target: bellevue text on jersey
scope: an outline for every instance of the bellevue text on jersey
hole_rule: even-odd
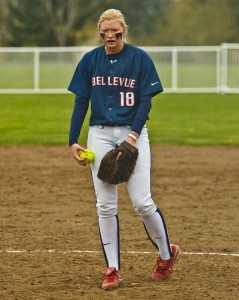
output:
[[[134,88],[135,86],[136,80],[132,78],[122,77],[116,77],[94,76],[96,77],[92,77],[92,86],[106,86],[104,85],[112,86],[122,86],[130,88]]]

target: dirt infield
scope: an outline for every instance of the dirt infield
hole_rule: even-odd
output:
[[[57,299],[146,299],[239,299],[238,256],[200,255],[196,252],[238,253],[239,203],[239,148],[227,147],[158,147],[153,147],[152,192],[155,201],[163,212],[167,223],[171,241],[182,246],[183,254],[177,265],[172,279],[162,284],[150,282],[150,274],[156,258],[155,250],[147,238],[140,220],[133,210],[124,185],[120,185],[119,214],[121,233],[122,266],[124,277],[121,287],[115,291],[105,292],[100,289],[103,270],[105,266],[98,237],[98,229],[94,195],[89,168],[81,168],[74,163],[68,148],[63,146],[0,147],[1,162],[0,167],[1,216],[0,231],[0,299]],[[127,251],[147,252],[151,253],[127,253]],[[88,253],[88,249],[98,251]],[[78,249],[84,252],[73,252]],[[15,250],[21,250],[18,254]]]

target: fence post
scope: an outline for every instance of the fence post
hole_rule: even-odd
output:
[[[220,54],[221,50],[220,45],[216,51],[216,87],[218,92],[222,91],[221,90],[220,73],[221,68],[220,70]]]
[[[226,44],[222,44],[221,47],[221,81],[221,92],[227,92],[228,90],[228,50]]]
[[[34,51],[34,92],[39,92],[40,76],[40,55],[39,50],[37,47]]]
[[[172,50],[172,87],[173,91],[176,91],[178,87],[178,51],[176,47],[175,46]]]

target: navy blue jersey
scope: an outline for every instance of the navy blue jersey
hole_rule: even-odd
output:
[[[76,69],[70,84],[68,90],[74,93],[80,98],[89,99],[91,102],[91,108],[90,125],[132,125],[139,105],[139,99],[145,96],[150,96],[149,98],[163,91],[161,83],[154,65],[149,55],[143,50],[129,44],[125,44],[123,50],[116,54],[107,55],[104,46],[100,46],[85,54],[79,63]]]

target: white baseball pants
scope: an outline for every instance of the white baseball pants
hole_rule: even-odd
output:
[[[87,148],[92,150],[96,156],[91,166],[93,180],[97,202],[97,212],[100,217],[111,217],[117,215],[117,207],[118,201],[117,186],[105,183],[98,179],[97,175],[101,160],[106,153],[125,140],[131,129],[129,126],[125,127],[94,126],[93,126],[91,126],[88,133]],[[140,216],[145,217],[152,215],[156,210],[157,208],[151,197],[150,182],[151,155],[150,150],[147,128],[144,127],[136,143],[136,147],[138,148],[139,154],[134,171],[127,183],[127,189],[134,208]]]

